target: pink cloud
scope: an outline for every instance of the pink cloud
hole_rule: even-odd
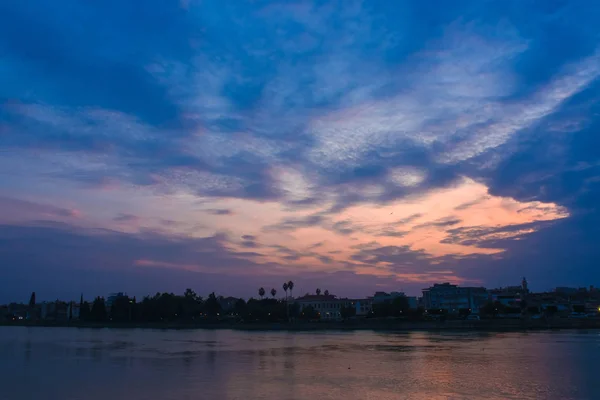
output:
[[[14,198],[0,196],[0,221],[7,222],[12,222],[28,220],[43,219],[49,218],[54,220],[69,219],[80,219],[84,215],[81,211],[75,208],[66,208]]]

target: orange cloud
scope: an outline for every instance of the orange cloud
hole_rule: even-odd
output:
[[[569,215],[565,209],[553,203],[522,202],[509,198],[490,195],[485,185],[465,177],[460,183],[454,186],[399,200],[386,205],[368,204],[355,205],[335,215],[325,213],[331,204],[322,207],[292,210],[276,202],[263,202],[239,199],[200,199],[192,194],[178,193],[140,203],[136,213],[146,225],[138,228],[160,229],[179,235],[205,237],[219,232],[228,235],[230,250],[243,254],[250,248],[264,256],[252,261],[265,264],[265,274],[275,269],[294,273],[346,271],[413,282],[440,280],[460,283],[465,281],[457,271],[427,271],[423,269],[436,264],[440,257],[453,257],[457,259],[474,255],[501,256],[504,249],[496,247],[486,248],[480,240],[518,239],[539,229],[532,223],[562,219]],[[365,259],[352,257],[358,253],[384,247],[401,248],[419,255],[418,261],[376,261],[372,264]],[[475,232],[480,243],[449,239],[457,231]],[[156,215],[179,222],[159,228]],[[198,270],[198,266],[169,265],[168,267]],[[228,209],[228,214],[209,212],[216,209]],[[151,260],[140,260],[138,265],[150,266]],[[245,234],[253,237],[252,244],[244,239]]]
[[[426,194],[398,201],[385,206],[358,204],[331,218],[329,222],[315,226],[301,227],[292,232],[256,233],[262,243],[283,245],[298,252],[299,258],[285,262],[291,265],[303,264],[306,268],[321,270],[348,269],[347,262],[360,246],[407,246],[414,251],[420,251],[431,257],[460,256],[501,253],[503,249],[448,243],[444,243],[450,229],[465,228],[504,228],[528,223],[560,219],[569,216],[566,210],[553,203],[522,202],[509,198],[490,196],[485,185],[466,178],[460,184],[454,187],[432,191]],[[388,274],[392,266],[362,265],[354,268],[355,272],[380,276]],[[514,237],[534,232],[534,227],[487,234],[484,239],[498,239]],[[398,278],[408,280],[431,280],[431,275],[409,274]],[[330,227],[339,223],[348,228],[346,235],[333,231]],[[439,280],[461,281],[454,273],[438,276]],[[271,252],[272,261],[281,261],[279,254]],[[332,261],[323,263],[318,256],[328,256]],[[321,244],[316,248],[310,248],[316,242]],[[269,224],[269,218],[265,219],[263,225]],[[306,263],[311,263],[312,267],[306,267]],[[309,211],[300,215],[310,215]]]

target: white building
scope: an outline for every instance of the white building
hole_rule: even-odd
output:
[[[480,308],[488,301],[488,291],[482,287],[462,287],[448,283],[435,284],[431,287],[423,290],[423,300],[424,304],[427,309],[436,309],[443,310],[452,314],[456,314],[463,310],[468,310],[473,313],[478,313]]]
[[[297,298],[294,302],[300,306],[300,312],[308,307],[312,307],[319,315],[321,320],[342,320],[342,309],[351,307],[355,308],[356,316],[365,316],[372,310],[372,300],[368,299],[339,299],[332,295],[307,295]]]

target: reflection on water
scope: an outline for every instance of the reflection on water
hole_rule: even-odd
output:
[[[600,380],[596,379],[596,366],[600,356],[600,334],[596,332],[483,334],[395,333],[354,332],[350,333],[293,333],[273,332],[125,330],[0,327],[0,399],[13,400],[35,399],[61,400],[222,399],[342,399],[346,400],[433,399],[600,399]]]

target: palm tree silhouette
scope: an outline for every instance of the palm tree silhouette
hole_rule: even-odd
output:
[[[321,294],[321,289],[319,288],[316,289],[316,294],[319,295]]]
[[[262,286],[261,289],[260,287],[258,293],[261,298],[261,300],[264,296],[265,294],[265,290]]]
[[[289,285],[287,282],[284,282],[283,286],[282,286],[284,290],[286,293],[285,299],[286,313],[287,320],[289,323],[289,308],[287,292]]]
[[[272,288],[270,292],[273,298],[275,297],[277,292],[275,288]]]
[[[284,283],[282,287],[286,294],[286,300],[287,298],[287,292],[289,287],[288,283]]]
[[[294,282],[290,280],[287,284],[288,288],[290,291],[290,296],[293,297],[293,294]]]

